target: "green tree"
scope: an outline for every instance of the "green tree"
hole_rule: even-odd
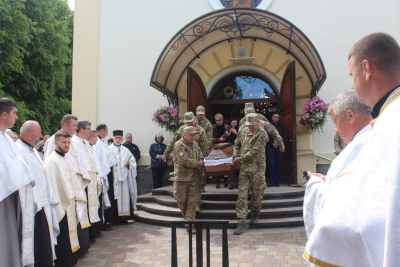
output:
[[[27,119],[37,120],[41,125],[43,134],[51,134],[59,129],[61,118],[71,110],[71,82],[72,78],[71,71],[73,14],[70,10],[65,0],[26,0],[14,1],[0,0],[0,12],[8,12],[8,24],[1,23],[5,19],[0,15],[0,32],[13,41],[13,45],[0,41],[0,51],[3,51],[3,44],[10,52],[7,57],[0,53],[0,96],[10,97],[18,103],[19,118],[13,130],[18,130],[22,123]]]

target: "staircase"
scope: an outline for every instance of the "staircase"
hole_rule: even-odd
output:
[[[303,226],[302,208],[304,192],[304,188],[281,185],[281,187],[267,187],[264,193],[264,197],[262,203],[262,208],[258,223],[255,227],[262,228]],[[137,202],[137,211],[135,211],[135,220],[143,222],[165,226],[170,226],[170,222],[174,220],[182,220],[182,214],[173,196],[173,186],[167,186],[157,189],[153,189],[151,193],[139,196]],[[214,184],[208,184],[206,187],[206,192],[202,194],[201,212],[197,213],[196,219],[230,220],[229,228],[234,228],[237,226],[236,209],[236,204],[238,189],[230,190],[227,188],[216,189]],[[249,195],[249,210],[251,204]]]

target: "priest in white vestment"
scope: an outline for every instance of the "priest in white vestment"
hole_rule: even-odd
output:
[[[103,224],[103,230],[111,230],[111,226],[105,222],[104,210],[111,208],[111,205],[108,193],[109,188],[108,175],[111,170],[111,165],[109,161],[109,155],[111,155],[115,158],[114,154],[108,146],[104,143],[104,139],[108,134],[108,128],[106,124],[99,124],[96,128],[97,135],[96,142],[93,146],[94,151],[97,156],[98,160],[98,169],[99,173],[98,176],[100,179],[102,186],[102,193],[99,198],[100,206],[100,218]],[[114,164],[116,164],[116,159]]]
[[[87,201],[82,189],[81,185],[72,167],[64,156],[70,150],[70,134],[60,131],[55,134],[56,150],[45,159],[45,169],[53,188],[55,194],[59,200],[59,204],[55,209],[57,218],[59,225],[60,232],[57,238],[56,255],[55,266],[72,266],[76,264],[78,259],[78,255],[77,251],[81,248],[78,238],[78,222],[76,218],[81,218],[84,213],[87,213]]]
[[[25,162],[13,140],[5,132],[7,128],[12,128],[17,120],[17,107],[15,102],[7,98],[0,98],[0,146],[1,150],[0,157],[0,215],[0,254],[0,262],[2,266],[26,266],[34,264],[34,220],[35,212],[33,192],[34,178],[29,168]]]
[[[114,130],[113,133],[113,137],[114,143],[108,147],[114,152],[117,159],[117,165],[113,168],[114,182],[113,180],[114,193],[114,197],[117,201],[118,205],[118,213],[119,217],[128,216],[126,219],[133,219],[133,210],[136,210],[137,191],[136,174],[136,163],[135,159],[130,151],[126,147],[122,146],[123,136],[123,130]]]
[[[330,182],[329,191],[323,208],[310,235],[305,248],[304,257],[310,262],[320,266],[368,266],[385,267],[400,266],[400,163],[400,47],[392,37],[383,33],[374,33],[363,38],[354,45],[349,55],[349,64],[350,74],[353,78],[352,87],[356,93],[359,101],[373,107],[372,115],[374,119],[371,123],[372,129],[369,137],[362,150],[349,166]],[[343,153],[349,148],[347,146]]]
[[[33,188],[35,207],[36,214],[35,219],[34,247],[35,263],[36,266],[51,267],[53,266],[53,259],[55,259],[55,250],[54,248],[59,231],[59,227],[55,209],[58,204],[58,200],[54,193],[53,189],[44,169],[44,163],[39,153],[34,147],[40,142],[41,134],[41,128],[38,122],[34,121],[26,121],[22,126],[20,130],[20,138],[16,143],[19,150],[25,161],[31,170],[35,180],[35,185]]]
[[[67,132],[70,136],[74,135],[77,128],[78,119],[75,115],[68,114],[63,117],[63,118],[61,122],[61,127],[60,131],[62,131]],[[52,153],[55,149],[55,144],[54,135],[53,135],[49,138],[48,138],[43,149],[43,153],[44,157],[45,158]]]

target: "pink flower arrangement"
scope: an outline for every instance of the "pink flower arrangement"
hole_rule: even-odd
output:
[[[156,110],[153,114],[152,122],[153,121],[154,121],[156,125],[160,126],[161,128],[165,128],[167,131],[172,133],[173,134],[179,129],[180,125],[180,123],[178,115],[179,111],[176,107],[169,107],[165,106]]]
[[[327,118],[326,117],[329,106],[329,104],[325,104],[323,100],[320,97],[316,96],[311,99],[309,99],[307,103],[303,106],[303,115],[300,120],[300,124],[301,124],[309,128],[313,131],[317,131],[320,132],[320,129],[323,133],[323,126],[326,122]]]

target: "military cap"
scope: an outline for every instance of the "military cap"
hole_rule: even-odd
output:
[[[121,130],[114,130],[113,132],[113,136],[123,136],[123,131]]]
[[[191,134],[195,133],[197,134],[198,132],[196,128],[197,127],[190,126],[188,126],[184,128],[183,131],[184,132],[189,133],[193,133]]]
[[[246,116],[246,120],[245,125],[255,125],[258,120],[258,118],[257,114],[252,113],[247,115]]]
[[[184,118],[183,122],[192,122],[194,120],[194,116],[193,112],[187,112],[184,114]]]
[[[200,107],[199,105],[196,109],[196,113],[197,115],[201,114],[205,114],[205,108],[204,107],[200,105]]]
[[[252,113],[255,113],[255,109],[253,108],[246,108],[245,111],[245,115]]]
[[[245,103],[245,110],[247,110],[249,108],[253,108],[254,110],[254,103],[252,103],[248,102],[250,103]]]

